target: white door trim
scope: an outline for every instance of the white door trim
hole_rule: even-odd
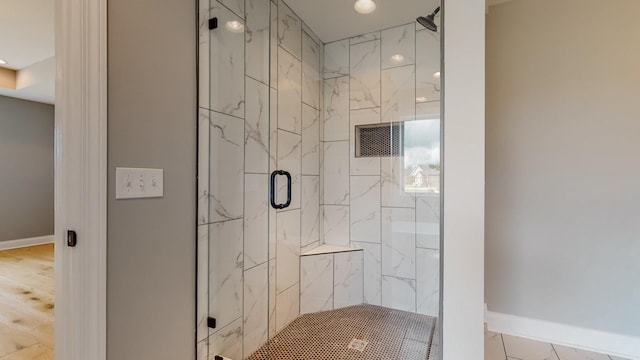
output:
[[[106,263],[107,141],[107,0],[55,0],[56,85],[55,134],[55,255],[56,267],[55,358],[67,360],[106,360]],[[78,245],[73,248],[66,246],[66,232],[70,228],[78,233]]]

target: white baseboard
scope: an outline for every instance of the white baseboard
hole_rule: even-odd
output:
[[[631,336],[623,335],[568,325],[488,311],[486,319],[488,330],[495,332],[576,348],[625,358],[633,360],[640,360],[640,338]]]
[[[54,235],[49,235],[47,236],[35,237],[29,238],[12,240],[4,241],[0,241],[0,250],[6,250],[26,247],[39,245],[53,243],[54,241]]]

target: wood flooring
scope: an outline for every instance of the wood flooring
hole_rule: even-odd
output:
[[[0,360],[50,360],[54,358],[53,352],[54,342],[54,257],[53,244],[16,249],[0,251]]]

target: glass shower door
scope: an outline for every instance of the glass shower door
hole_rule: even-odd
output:
[[[323,44],[313,30],[302,21],[286,0],[201,0],[200,72],[199,224],[199,303],[206,305],[199,315],[198,360],[283,358],[280,354],[300,354],[329,348],[341,352],[358,351],[346,346],[358,339],[365,355],[376,359],[375,351],[398,355],[402,345],[420,343],[420,352],[428,352],[439,312],[440,224],[440,34],[423,28],[412,21]],[[375,324],[387,318],[394,329],[394,339]],[[395,320],[406,327],[393,326]],[[347,325],[363,326],[354,330]]]
[[[246,358],[266,342],[269,336],[270,278],[274,273],[274,267],[269,263],[271,210],[269,204],[269,176],[274,166],[270,152],[271,143],[270,112],[270,1],[222,0],[206,0],[199,10],[209,15],[200,17],[201,41],[207,42],[200,60],[206,59],[208,66],[200,76],[201,110],[199,155],[201,164],[199,182],[207,184],[206,206],[201,206],[199,218],[206,223],[199,226],[206,227],[206,250],[201,245],[198,251],[206,251],[206,258],[200,256],[206,263],[207,281],[207,323],[206,356],[199,352],[202,359],[226,358],[236,360]]]

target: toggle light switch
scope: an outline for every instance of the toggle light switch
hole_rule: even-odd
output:
[[[116,168],[116,199],[152,198],[159,197],[163,197],[163,169],[131,168],[122,168]]]

